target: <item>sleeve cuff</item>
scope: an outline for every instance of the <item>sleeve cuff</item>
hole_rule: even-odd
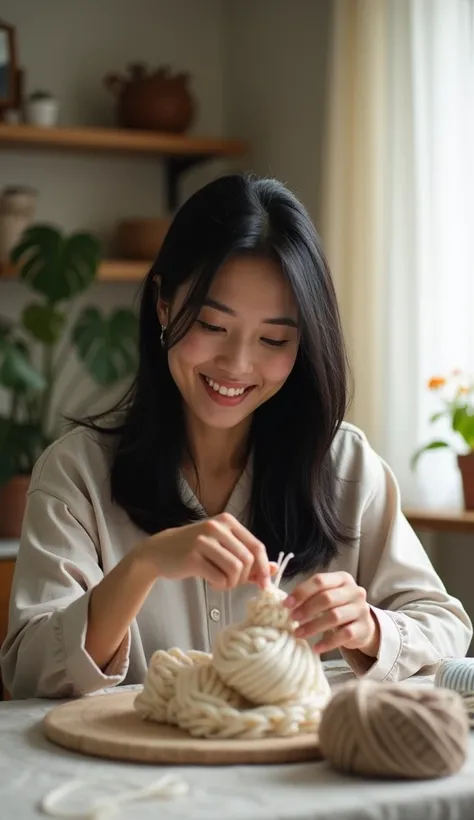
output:
[[[106,687],[114,686],[123,682],[127,673],[129,665],[130,635],[130,629],[104,671],[99,668],[85,649],[85,639],[87,630],[90,590],[63,610],[63,616],[61,620],[62,638],[65,657],[65,664],[76,695],[84,695]]]
[[[402,647],[402,637],[398,627],[388,611],[372,606],[370,607],[380,626],[380,643],[378,655],[374,660],[358,650],[341,649],[342,656],[357,676],[377,681],[397,681],[396,670]]]

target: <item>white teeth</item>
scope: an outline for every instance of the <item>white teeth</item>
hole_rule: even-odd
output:
[[[209,385],[215,392],[219,392],[219,394],[224,395],[230,397],[242,396],[246,388],[229,388],[220,385],[212,379],[205,376],[204,378]]]

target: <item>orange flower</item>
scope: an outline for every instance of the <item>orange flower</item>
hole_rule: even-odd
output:
[[[460,395],[461,394],[465,394],[469,393],[469,388],[465,386],[460,386],[458,391]]]
[[[446,379],[442,377],[433,377],[429,380],[428,384],[428,388],[431,390],[436,390],[442,387],[446,384]]]

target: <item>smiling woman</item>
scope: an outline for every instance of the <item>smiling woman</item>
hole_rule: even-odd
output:
[[[397,483],[389,467],[375,454],[361,431],[345,423],[347,362],[334,288],[317,233],[303,206],[281,183],[244,174],[220,178],[193,195],[178,212],[143,287],[140,316],[139,365],[134,385],[114,411],[82,422],[42,454],[33,473],[13,589],[9,632],[1,654],[3,676],[12,696],[81,694],[115,684],[142,682],[154,651],[171,647],[209,652],[221,628],[242,619],[254,584],[266,587],[280,552],[295,554],[282,583],[300,637],[315,639],[318,653],[338,648],[358,675],[398,680],[433,665],[444,655],[464,655],[471,637],[471,624],[460,602],[449,596],[401,511]]]
[[[223,265],[216,275],[195,323],[181,342],[170,350],[168,360],[171,373],[190,411],[209,427],[226,428],[233,427],[245,418],[249,424],[252,412],[281,388],[293,369],[298,350],[297,307],[288,281],[277,264],[270,259],[238,256]],[[185,293],[178,293],[171,315],[168,305],[160,300],[158,310],[162,324],[166,325],[180,309],[185,297]],[[235,413],[219,412],[218,407],[238,407]]]

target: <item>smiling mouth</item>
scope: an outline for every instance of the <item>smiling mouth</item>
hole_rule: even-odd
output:
[[[256,385],[233,387],[228,387],[219,383],[211,378],[201,374],[201,377],[209,387],[216,393],[222,396],[233,398],[241,397],[252,390]]]

